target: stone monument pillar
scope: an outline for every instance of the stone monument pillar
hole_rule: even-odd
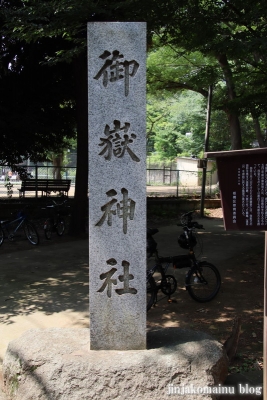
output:
[[[146,24],[142,22],[88,22],[88,85],[89,107],[89,274],[90,340],[91,350],[137,350],[146,348]]]

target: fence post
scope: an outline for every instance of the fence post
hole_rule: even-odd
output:
[[[177,172],[176,175],[176,186],[177,184],[176,191],[176,196],[178,199],[178,194],[179,180],[179,170],[175,171]]]
[[[213,175],[212,171],[208,171],[210,172],[210,179],[209,183],[210,191],[209,189],[210,193],[210,197],[212,193],[212,180],[213,178],[212,173]]]
[[[169,178],[170,182],[168,183],[171,183],[171,169],[170,167],[166,167],[164,164],[163,169],[163,184],[167,183],[166,182],[166,178]],[[166,172],[167,170],[169,173],[168,175]]]
[[[38,174],[38,167],[39,166],[35,165],[35,186],[36,184],[35,189],[36,187],[35,194],[36,199],[38,196],[37,186]]]

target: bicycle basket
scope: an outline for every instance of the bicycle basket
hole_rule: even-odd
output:
[[[173,267],[174,269],[189,268],[191,267],[191,261],[189,256],[187,255],[181,255],[173,257]]]

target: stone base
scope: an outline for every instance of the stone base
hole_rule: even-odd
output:
[[[62,329],[54,328],[42,330],[30,330],[26,332],[19,338],[10,342],[3,363],[3,372],[6,392],[10,399],[22,400],[71,400],[92,399],[96,400],[133,399],[170,399],[169,391],[174,393],[174,387],[188,386],[192,388],[210,386],[216,386],[223,383],[227,375],[228,361],[223,349],[222,345],[206,334],[177,328],[160,328],[149,331],[147,335],[148,350],[124,351],[93,351],[89,350],[90,336],[89,329]],[[186,396],[187,400],[200,399],[199,395],[191,393]],[[217,399],[214,395],[202,394],[201,399]]]

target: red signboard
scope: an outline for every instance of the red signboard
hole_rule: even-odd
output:
[[[248,230],[252,231],[257,230],[267,231],[267,148],[242,150],[223,152],[206,153],[206,157],[215,157],[217,165],[223,212],[225,229],[228,230]]]

